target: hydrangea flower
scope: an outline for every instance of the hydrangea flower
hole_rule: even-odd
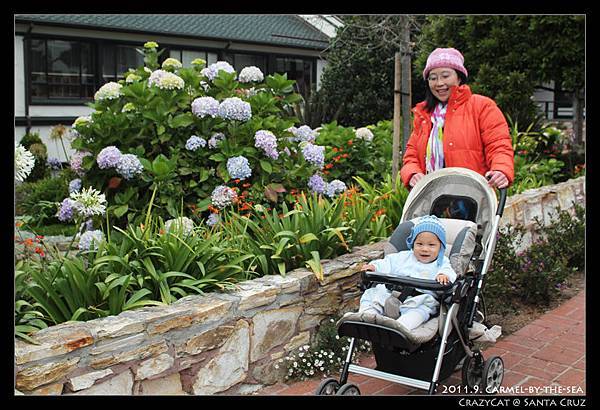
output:
[[[129,73],[131,74],[128,74],[125,80],[125,82],[129,84],[142,79],[143,78],[134,73]]]
[[[35,164],[35,158],[32,153],[22,146],[21,144],[17,143],[15,147],[15,177],[18,181],[23,182],[31,172]]]
[[[104,215],[106,208],[106,202],[105,195],[96,190],[91,187],[84,189],[80,192],[72,192],[69,197],[74,201],[73,206],[74,210],[80,215],[87,218],[97,215]]]
[[[198,148],[205,147],[207,143],[205,139],[197,136],[196,135],[192,135],[187,141],[185,145],[185,148],[190,151],[196,151]]]
[[[219,142],[225,140],[225,136],[224,134],[219,132],[212,135],[210,139],[208,141],[208,145],[209,149],[215,149],[218,145]]]
[[[344,192],[347,188],[344,182],[341,181],[336,179],[327,184],[326,190],[325,194],[331,198],[332,198],[338,194]]]
[[[161,89],[173,90],[174,89],[181,89],[184,87],[185,83],[183,79],[175,74],[169,72],[161,69],[153,71],[148,80],[148,86],[156,86]]]
[[[356,130],[355,133],[356,138],[359,139],[366,140],[364,141],[370,142],[372,141],[374,136],[371,130],[365,127],[363,127]]]
[[[304,143],[302,149],[302,153],[306,161],[316,166],[320,169],[324,166],[325,158],[324,152],[326,148],[323,146],[315,145],[311,143]]]
[[[88,219],[88,220],[82,223],[79,228],[79,232],[92,231],[93,229],[93,221],[92,219]]]
[[[244,180],[252,175],[252,171],[249,165],[248,159],[243,156],[236,156],[228,159],[227,164],[227,170],[231,178],[236,179]]]
[[[279,153],[277,150],[277,139],[275,135],[271,132],[267,130],[260,130],[255,133],[255,147],[259,148],[263,150],[267,156],[273,159],[278,159]]]
[[[91,152],[85,151],[76,151],[71,157],[70,164],[71,168],[77,175],[82,176],[85,174],[85,170],[83,168],[83,158],[87,156],[92,156]]]
[[[244,101],[237,97],[226,98],[219,106],[218,111],[218,116],[224,119],[231,120],[247,121],[252,117],[251,108],[250,104]]]
[[[320,175],[316,174],[312,175],[314,176],[311,176],[308,182],[308,186],[311,191],[322,194],[326,191],[327,187],[327,184]]]
[[[144,48],[149,49],[154,49],[158,48],[158,44],[157,43],[153,41],[149,41],[144,44]]]
[[[123,106],[122,111],[124,113],[128,112],[135,111],[135,106],[133,103],[129,102]]]
[[[117,172],[127,180],[131,179],[142,172],[144,168],[137,156],[133,154],[124,154],[120,158],[116,168]]]
[[[65,198],[60,205],[58,211],[56,215],[59,220],[63,222],[69,221],[73,219],[75,210],[74,205],[75,201],[70,198]]]
[[[167,232],[171,231],[175,233],[182,231],[184,235],[188,235],[193,232],[194,226],[194,222],[190,219],[186,217],[180,217],[173,219],[167,220],[165,223],[165,229]]]
[[[206,61],[205,60],[200,58],[197,58],[193,60],[192,59],[191,63],[193,66],[201,68],[205,66],[206,65]]]
[[[215,98],[211,97],[200,97],[195,99],[192,103],[192,110],[193,114],[200,118],[207,116],[214,118],[218,115],[219,107],[219,102]]]
[[[292,141],[298,142],[302,142],[304,141],[312,143],[316,140],[317,132],[313,130],[307,125],[304,125],[298,128],[292,127],[288,130],[295,128],[290,131],[295,136]]]
[[[211,213],[208,217],[206,221],[206,223],[208,226],[212,227],[219,223],[221,219],[219,214],[215,213]]]
[[[87,231],[82,234],[79,240],[78,248],[83,251],[92,250],[97,250],[99,245],[104,239],[104,233],[100,230],[95,230],[91,231]]]
[[[115,82],[109,82],[105,84],[95,93],[94,98],[97,101],[117,99],[121,95],[121,91],[122,85]]]
[[[256,82],[261,82],[264,80],[264,76],[261,70],[257,67],[253,66],[249,66],[242,69],[239,75],[239,82],[243,83]]]
[[[216,187],[213,191],[211,195],[211,199],[212,205],[220,209],[221,209],[233,203],[237,198],[237,194],[235,190],[224,185],[221,185]]]
[[[68,186],[69,193],[75,192],[79,192],[81,190],[82,186],[82,180],[78,178],[74,179],[69,182],[69,188]]]
[[[73,128],[76,128],[85,126],[92,122],[91,114],[86,116],[80,116],[77,118],[76,119],[72,125]]]
[[[235,73],[235,69],[226,61],[218,61],[212,64],[205,68],[201,70],[201,74],[207,77],[211,81],[218,76],[219,71],[224,71],[228,73]]]
[[[103,148],[98,155],[96,160],[100,169],[113,168],[117,166],[122,155],[120,150],[114,146],[108,146]]]
[[[58,170],[62,168],[62,163],[60,159],[53,157],[49,157],[47,160],[47,166],[53,170]]]
[[[182,68],[182,63],[178,60],[174,58],[168,58],[162,63],[161,67],[164,69],[177,69]]]

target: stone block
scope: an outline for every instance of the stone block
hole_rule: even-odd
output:
[[[259,313],[254,316],[251,337],[251,344],[250,361],[253,362],[258,360],[265,356],[271,349],[288,341],[296,332],[296,324],[303,309],[297,307],[273,310]]]
[[[30,391],[40,386],[56,382],[73,371],[80,360],[79,356],[62,360],[62,361],[36,365],[31,366],[17,371],[16,382],[17,389],[24,391]]]
[[[135,348],[102,356],[91,360],[89,366],[95,369],[102,369],[119,364],[135,360],[142,360],[162,353],[168,350],[166,343],[163,339],[159,341],[148,344],[141,345]]]
[[[38,388],[34,390],[29,394],[33,395],[61,395],[63,391],[64,386],[63,383],[53,383],[55,384],[46,385],[42,387]]]
[[[77,391],[81,390],[86,389],[94,385],[96,381],[105,377],[113,374],[113,370],[109,369],[87,373],[79,376],[71,377],[67,383],[67,387],[72,391]]]
[[[197,395],[209,395],[224,391],[245,380],[248,369],[249,347],[249,324],[243,320],[239,320],[232,335],[216,354],[206,365],[199,369],[196,379],[192,387],[193,393]]]
[[[177,356],[180,357],[184,355],[195,355],[222,346],[235,330],[235,325],[223,325],[194,336],[175,346]]]
[[[160,378],[151,380],[145,380],[141,382],[141,388],[139,394],[144,395],[186,395],[187,393],[183,390],[179,373]]]
[[[231,293],[234,296],[240,297],[240,302],[237,308],[241,311],[246,311],[261,306],[269,305],[276,300],[278,293],[278,288],[275,286],[269,286],[259,282],[251,281],[246,281],[237,286],[238,289]]]
[[[172,367],[174,362],[174,358],[167,353],[163,353],[156,357],[145,360],[141,362],[135,371],[135,380],[144,380],[157,375],[166,371]]]
[[[90,387],[90,388],[73,393],[73,395],[132,395],[133,389],[133,376],[130,370],[125,370],[125,371],[113,377],[108,380]]]
[[[87,322],[91,326],[96,334],[97,340],[108,338],[115,338],[143,332],[145,328],[145,322],[139,318],[129,317],[122,315],[110,316],[105,318],[97,319]]]

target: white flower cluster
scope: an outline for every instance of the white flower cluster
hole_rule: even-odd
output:
[[[236,191],[231,188],[224,185],[221,185],[216,187],[213,191],[211,195],[211,199],[212,205],[220,209],[222,209],[229,205],[233,203],[237,197]]]
[[[162,68],[165,69],[177,69],[182,68],[182,63],[178,60],[174,58],[167,58],[162,64]]]
[[[173,219],[167,220],[165,223],[165,228],[167,232],[171,232],[176,233],[182,232],[186,236],[192,233],[194,229],[194,222],[190,219],[186,217],[181,217]]]
[[[148,86],[156,86],[161,89],[173,90],[174,89],[181,89],[184,87],[185,83],[183,79],[175,74],[169,72],[161,69],[153,71],[148,80]]]
[[[78,248],[85,251],[90,250],[97,250],[100,242],[104,241],[104,233],[100,230],[91,230],[83,233],[79,240]]]
[[[115,82],[110,82],[105,84],[95,93],[94,98],[96,101],[116,99],[121,95],[121,91],[122,85]]]
[[[361,139],[365,141],[370,142],[372,141],[374,136],[371,130],[365,127],[361,127],[363,128],[359,128],[355,131],[355,135],[357,139]]]
[[[332,371],[340,371],[344,361],[331,350],[312,350],[308,344],[300,347],[296,353],[279,360],[282,365],[285,361],[288,370],[286,375],[286,379],[297,379],[304,380],[313,376],[317,373],[323,373],[328,374]],[[279,368],[279,365],[275,365],[275,368]]]
[[[106,202],[105,195],[90,187],[79,192],[72,192],[70,195],[70,199],[74,201],[72,205],[74,209],[77,213],[85,218],[91,217],[97,215],[104,215],[106,208]]]
[[[15,149],[15,177],[19,182],[23,182],[31,172],[35,164],[35,158],[31,152],[24,148],[21,144],[17,143]]]
[[[218,61],[212,64],[205,68],[201,70],[201,74],[207,77],[211,81],[215,79],[218,75],[219,71],[224,71],[228,73],[235,73],[235,69],[226,61]]]
[[[261,82],[264,80],[264,76],[262,72],[258,67],[253,66],[249,66],[242,69],[239,75],[239,82],[244,83],[257,82]]]

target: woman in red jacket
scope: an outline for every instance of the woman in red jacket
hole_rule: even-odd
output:
[[[504,188],[511,184],[514,178],[514,154],[508,126],[503,114],[491,98],[472,93],[469,86],[465,84],[468,75],[462,54],[454,48],[438,48],[429,55],[423,75],[428,84],[425,101],[417,104],[413,110],[414,116],[413,131],[407,143],[401,170],[401,177],[405,186],[412,187],[426,174],[445,167],[462,167],[471,169],[485,176],[492,187]]]

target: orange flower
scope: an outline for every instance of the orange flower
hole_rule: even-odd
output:
[[[330,164],[326,164],[324,168],[327,169],[329,169],[333,167],[333,164],[329,163]]]
[[[348,158],[349,155],[346,153],[345,153],[340,156],[343,158]]]
[[[246,183],[242,184],[242,186],[243,188],[247,188],[251,186],[253,184],[247,183]]]
[[[327,174],[331,173],[330,172],[326,170],[322,172],[324,173],[323,174],[327,175]]]
[[[162,235],[166,232],[162,229],[160,229],[159,232],[160,235]]]
[[[26,246],[32,246],[33,244],[33,239],[31,238],[26,238],[24,242]]]
[[[338,152],[338,148],[334,147],[333,146],[332,150],[334,153]]]
[[[339,155],[334,158],[334,159],[336,162],[340,161],[341,157],[341,155]]]
[[[238,179],[235,179],[234,182],[236,184],[240,184],[238,183],[242,180]]]
[[[353,140],[349,140],[348,143],[349,146],[352,146],[353,144]]]
[[[21,221],[17,221],[15,224],[16,227],[19,228],[22,226],[23,226],[23,222]]]

